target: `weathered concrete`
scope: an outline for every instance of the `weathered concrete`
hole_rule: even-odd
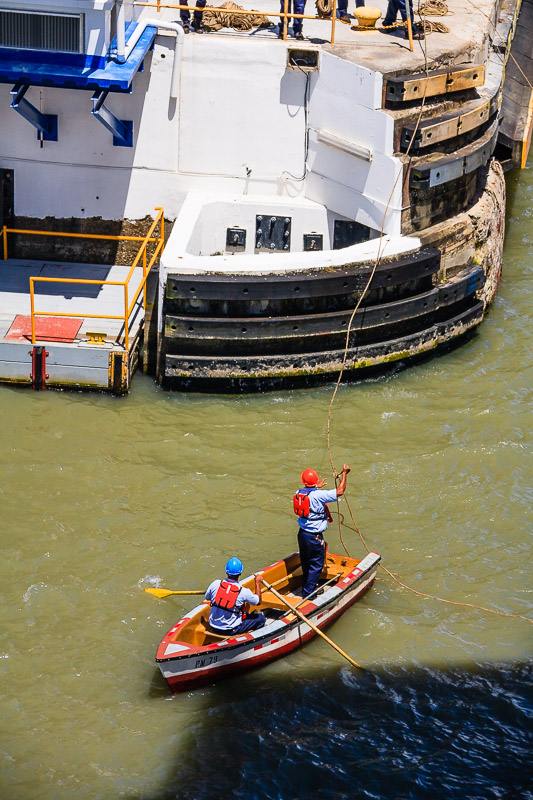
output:
[[[331,21],[303,20],[303,30],[306,41],[319,46],[339,57],[373,70],[392,75],[404,72],[425,70],[426,58],[430,69],[434,69],[483,61],[486,54],[491,24],[496,18],[499,5],[492,0],[465,0],[446,0],[450,13],[444,17],[430,17],[429,20],[443,22],[449,29],[449,33],[432,33],[424,40],[415,42],[414,53],[409,52],[409,44],[400,31],[389,34],[378,32],[387,8],[387,0],[372,0],[372,6],[381,9],[382,15],[376,29],[369,31],[355,30],[356,20],[353,16],[354,6],[350,2],[349,11],[352,15],[351,26],[339,22],[335,26],[335,45],[330,45]],[[241,32],[226,28],[208,36],[252,37],[257,39],[277,37],[277,31],[273,28]],[[258,8],[266,13],[279,11],[279,0],[242,0],[240,5],[247,9]],[[305,45],[296,41],[289,35],[287,43],[279,42],[280,47]],[[162,18],[175,19],[175,13],[167,9],[162,11]],[[305,13],[311,15],[315,13],[314,3],[307,2]],[[269,17],[276,26],[279,18]]]
[[[492,302],[499,280],[501,268],[505,226],[505,210],[506,190],[503,169],[498,161],[493,158],[488,168],[481,171],[479,179],[484,188],[483,193],[470,209],[424,231],[420,237],[424,245],[436,247],[441,251],[441,268],[437,276],[438,280],[448,279],[470,263],[477,263],[483,266],[486,277],[485,286],[475,295],[483,302],[485,307]]]
[[[500,279],[503,256],[503,249],[505,229],[505,214],[506,188],[502,166],[497,160],[493,160],[488,171],[486,189],[479,202],[470,209],[467,214],[473,227],[476,252],[475,261],[484,266],[486,278],[484,287],[476,294],[483,302],[485,307],[492,302]]]
[[[57,260],[71,263],[117,265],[132,263],[139,250],[141,241],[118,241],[102,239],[75,238],[17,234],[8,234],[8,253],[10,258],[36,260]],[[153,218],[149,216],[138,220],[105,220],[100,217],[80,218],[75,217],[67,218],[48,217],[41,219],[19,216],[14,216],[4,221],[8,228],[27,230],[57,231],[66,233],[91,234],[102,236],[145,236],[153,222]],[[165,241],[171,233],[173,223],[165,219]],[[149,258],[151,253],[150,245],[146,251]]]

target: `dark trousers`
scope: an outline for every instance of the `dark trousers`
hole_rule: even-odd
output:
[[[398,12],[400,12],[401,17],[404,22],[407,20],[407,12],[405,2],[405,0],[389,0],[386,14],[382,24],[384,26],[388,26],[394,24],[396,21]],[[411,21],[414,25],[413,2],[411,0],[410,5],[411,17]]]
[[[305,14],[305,4],[306,0],[292,0],[295,14]],[[293,30],[295,34],[302,31],[303,19],[294,19]],[[284,0],[281,0],[280,7],[281,14],[285,11]],[[282,31],[284,26],[284,19],[280,18],[280,31]],[[288,1],[288,11],[291,11],[291,0]],[[290,24],[290,18],[287,18],[287,24]]]
[[[193,18],[194,26],[199,28],[202,24],[202,19],[203,15],[201,10],[206,6],[206,0],[196,0],[196,9],[193,14]],[[189,23],[190,19],[190,14],[188,10],[180,10],[180,18],[183,23]],[[183,5],[188,5],[188,0],[184,0]]]
[[[303,570],[303,587],[302,596],[304,597],[310,594],[316,589],[325,561],[325,547],[323,538],[313,533],[308,533],[300,528],[298,534],[298,540],[302,570]]]
[[[256,611],[248,614],[238,627],[232,631],[235,634],[239,634],[258,629],[264,626],[266,621],[266,616]]]
[[[348,0],[338,0],[337,9],[337,17],[342,17],[348,14]],[[356,0],[355,7],[363,7],[365,4],[365,0]]]

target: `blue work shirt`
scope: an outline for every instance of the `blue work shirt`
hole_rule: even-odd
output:
[[[299,517],[298,522],[301,529],[310,533],[321,534],[327,529],[328,523],[325,512],[325,503],[337,502],[338,498],[336,489],[328,490],[316,489],[309,493],[310,512],[308,518]]]
[[[237,599],[236,608],[232,611],[228,611],[213,605],[210,610],[209,624],[218,629],[226,631],[231,630],[239,625],[242,621],[242,610],[246,601],[252,605],[260,605],[260,598],[249,589],[241,586],[238,581],[226,577],[227,582],[238,584],[241,588]],[[205,594],[205,599],[211,602],[215,599],[221,580],[215,580],[209,586]]]

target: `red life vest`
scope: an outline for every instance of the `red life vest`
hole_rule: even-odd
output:
[[[324,503],[324,514],[319,514],[311,511],[310,506],[309,494],[317,489],[315,487],[307,488],[307,487],[299,490],[293,497],[293,506],[295,514],[299,517],[307,519],[311,513],[317,519],[325,519],[329,522],[333,521],[328,505]]]
[[[236,613],[241,613],[245,605],[243,605],[236,609],[236,604],[241,588],[239,584],[231,582],[227,580],[222,580],[217,590],[214,600],[211,601],[211,607],[215,606],[225,611]]]

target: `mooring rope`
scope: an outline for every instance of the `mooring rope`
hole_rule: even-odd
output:
[[[419,596],[439,601],[448,604],[459,606],[469,607],[502,616],[518,618],[533,624],[533,619],[520,614],[505,612],[462,601],[454,601],[420,591],[409,586],[399,579],[380,562],[379,567],[383,570],[399,585],[411,592]],[[347,497],[345,492],[344,496],[347,507],[356,532],[357,532],[367,552],[371,552],[359,528],[356,523]]]
[[[268,17],[263,14],[252,10],[249,14],[234,14],[233,11],[244,11],[243,7],[229,0],[217,7],[218,11],[205,11],[203,14],[203,26],[210,31],[214,32],[224,28],[231,28],[241,31],[248,31],[254,28],[265,27],[270,27],[272,24]]]
[[[490,17],[472,0],[466,0],[488,20],[493,32],[500,40],[503,44],[507,45],[507,42],[497,29],[496,25]],[[528,78],[509,49],[509,56],[526,82],[529,88],[533,90],[533,85]]]
[[[400,171],[394,183],[385,208],[380,233],[380,239],[376,259],[370,276],[349,320],[343,357],[337,380],[332,395],[328,410],[327,425],[327,447],[331,467],[336,487],[339,475],[334,466],[331,448],[331,422],[333,406],[346,364],[352,323],[364,297],[368,291],[381,258],[382,242],[384,234],[384,226],[391,200],[402,172]],[[423,592],[407,585],[382,564],[378,566],[400,586],[416,595],[448,604],[472,608],[497,615],[521,619],[533,625],[533,619],[523,615],[500,611],[464,601],[453,601]],[[427,46],[425,38],[423,47],[425,64],[426,80],[419,113],[416,122],[406,153],[408,156],[421,120],[426,97],[429,80],[429,66],[427,52]],[[371,552],[356,522],[345,491],[344,497],[354,528],[367,552]],[[338,511],[338,522],[340,539],[346,554],[350,557],[341,533],[341,515]],[[438,3],[445,6],[440,0],[427,0],[431,3]],[[410,171],[406,169],[406,176]],[[426,20],[422,19],[425,26]]]
[[[392,198],[399,180],[402,175],[403,168],[398,173],[388,198],[383,216],[380,232],[377,255],[369,278],[353,310],[348,323],[343,356],[337,379],[328,409],[327,424],[327,446],[331,469],[334,477],[337,473],[334,466],[331,448],[331,419],[333,406],[346,365],[351,329],[356,314],[363,300],[369,289],[378,266],[381,261],[382,245],[384,234],[384,228],[387,215]],[[426,81],[419,111],[414,130],[405,153],[409,157],[410,151],[421,121],[426,99],[429,77],[429,68],[426,43],[424,39],[424,52]],[[406,179],[410,170],[406,170]]]
[[[418,13],[422,16],[442,16],[453,15],[455,12],[450,11],[445,0],[427,0],[420,5],[419,4]]]

